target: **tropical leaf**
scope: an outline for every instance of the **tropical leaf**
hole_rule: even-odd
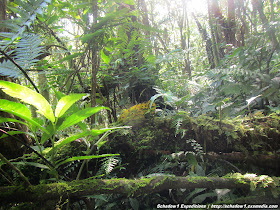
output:
[[[41,46],[42,40],[40,37],[40,35],[36,35],[32,34],[33,35],[26,35],[21,38],[15,45],[16,47],[14,51],[14,59],[17,63],[19,65],[24,69],[29,69],[33,66],[39,61],[38,56],[42,55],[43,53],[43,47]]]
[[[30,123],[32,125],[39,128],[48,134],[49,134],[49,131],[43,127],[39,123],[32,119],[30,110],[24,105],[20,103],[15,102],[6,100],[4,99],[0,99],[0,111],[2,111],[10,113],[23,119]]]
[[[26,118],[30,118],[31,120],[32,116],[31,111],[24,105],[20,103],[15,102],[4,99],[0,99],[0,110],[3,111],[13,114],[22,118],[22,117]]]
[[[2,139],[8,136],[8,135],[12,136],[18,134],[26,134],[26,132],[20,131],[8,131],[6,135],[5,133],[0,136],[0,139]]]
[[[76,102],[82,98],[82,97],[86,95],[87,94],[73,94],[65,96],[64,97],[60,99],[56,107],[55,113],[55,117],[59,118],[60,117]]]
[[[65,138],[66,139],[62,139],[56,142],[54,146],[54,149],[58,149],[65,145],[74,141],[79,138],[80,138],[90,135],[90,131],[86,131],[81,133]],[[52,151],[52,147],[51,150],[49,151]]]
[[[89,40],[93,39],[93,38],[98,36],[102,34],[105,34],[103,33],[107,30],[105,29],[100,29],[98,30],[93,33],[87,34],[83,36],[80,38],[83,43],[87,42]]]
[[[110,61],[110,57],[105,54],[103,48],[101,51],[101,57],[104,62],[108,65],[109,65]]]
[[[69,158],[56,164],[56,168],[57,168],[63,164],[68,163],[66,162],[71,162],[77,160],[87,160],[101,158],[114,156],[118,156],[121,154],[102,154],[104,155],[99,155],[83,156],[77,156]]]
[[[19,120],[12,118],[6,118],[0,117],[0,123],[9,122],[15,122],[26,125],[27,127],[28,125],[28,124],[20,120]]]
[[[70,55],[69,55],[58,61],[58,63],[61,63],[65,61],[72,60],[72,59],[80,56],[84,54],[85,53],[75,53]]]
[[[109,108],[105,107],[91,107],[80,111],[76,112],[67,118],[66,119],[57,130],[59,131],[71,126],[87,118],[103,109],[111,110]]]
[[[73,136],[69,137],[65,139],[59,140],[59,141],[55,143],[55,147],[53,148],[57,149],[79,138],[81,138],[85,136],[91,135],[92,136],[97,136],[113,129],[115,128],[106,128],[104,129],[100,129],[98,130],[94,129],[90,131],[85,131],[79,134],[77,134]]]
[[[34,162],[12,162],[13,164],[20,165],[28,165],[36,167],[43,169],[47,169],[50,170],[50,168],[46,165]]]
[[[0,88],[2,88],[5,93],[15,98],[17,98],[24,102],[29,104],[32,105],[37,108],[39,113],[46,117],[48,119],[53,123],[55,122],[55,118],[51,106],[48,102],[43,96],[32,90],[28,88],[15,83],[10,82],[1,80],[0,83]]]

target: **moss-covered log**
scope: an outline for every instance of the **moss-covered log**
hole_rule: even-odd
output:
[[[200,188],[216,189],[229,188],[229,189],[236,188],[240,188],[247,189],[252,188],[252,182],[256,186],[267,187],[265,188],[274,187],[275,188],[279,182],[274,182],[274,180],[267,176],[262,176],[258,177],[253,175],[248,175],[234,174],[229,176],[220,178],[221,177],[184,177],[162,176],[157,176],[135,180],[127,179],[88,179],[66,183],[43,184],[35,186],[31,186],[26,188],[19,186],[9,186],[0,188],[0,204],[5,205],[3,204],[26,202],[44,202],[52,200],[56,200],[77,199],[83,196],[98,194],[124,194],[128,196],[136,196],[158,192],[169,189],[176,189],[185,188],[189,189]]]

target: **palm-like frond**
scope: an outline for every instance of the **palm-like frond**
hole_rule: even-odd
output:
[[[43,53],[43,47],[41,46],[40,45],[42,41],[39,35],[27,35],[27,36],[20,40],[17,45],[15,49],[15,59],[19,65],[25,69],[26,69],[30,68],[39,61],[37,58],[39,56]]]
[[[40,45],[42,41],[39,35],[37,35],[29,34],[20,39],[17,43],[15,43],[13,47],[15,49],[8,52],[7,53],[22,69],[26,70],[32,68],[39,60],[36,58],[43,53],[43,49]],[[22,76],[22,72],[10,61],[9,60],[7,61],[3,61],[0,65],[0,74],[4,76],[13,77],[17,77]]]
[[[42,41],[38,35],[32,35],[25,33],[26,29],[31,27],[34,22],[36,18],[37,14],[42,15],[44,9],[51,0],[31,0],[27,1],[17,1],[14,3],[18,6],[13,8],[13,11],[17,13],[18,17],[14,19],[2,21],[1,25],[9,30],[11,32],[6,32],[0,33],[1,40],[0,41],[0,49],[4,57],[4,54],[6,57],[2,63],[0,63],[0,75],[11,77],[18,77],[23,75],[22,71],[29,69],[35,65],[38,61],[37,57],[42,54],[42,48],[40,45]],[[21,71],[14,63],[7,59],[7,55],[21,67]],[[24,73],[25,76],[28,77],[28,75]]]
[[[11,77],[13,78],[17,78],[21,76],[22,76],[22,72],[10,61],[9,60],[7,61],[4,60],[1,64],[0,62],[0,75],[5,76]]]

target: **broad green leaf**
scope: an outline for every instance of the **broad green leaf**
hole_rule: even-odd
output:
[[[135,4],[134,0],[124,0],[124,3],[127,4],[131,5],[135,5]]]
[[[99,149],[103,144],[105,144],[107,140],[105,139],[107,138],[102,138],[107,136],[113,131],[113,130],[122,129],[131,128],[131,126],[123,126],[121,127],[116,127],[106,128],[98,130],[95,129],[91,130],[91,134],[92,136],[96,136],[108,131],[111,131],[111,132],[108,132],[106,136],[103,135],[103,136],[94,144],[98,146]]]
[[[133,209],[134,210],[138,210],[139,208],[139,201],[137,199],[133,198],[129,198],[130,204]]]
[[[64,97],[60,99],[56,107],[55,113],[55,117],[59,118],[60,117],[76,102],[82,98],[82,97],[86,95],[87,94],[73,94],[65,96]]]
[[[44,132],[41,137],[41,143],[42,145],[48,140],[52,138],[52,137],[55,133],[53,124],[50,123],[46,126],[46,130],[48,130],[48,133]]]
[[[97,136],[104,133],[104,132],[109,131],[115,128],[108,128],[104,129],[96,130],[94,129],[90,131],[86,131],[72,136],[58,141],[56,142],[54,148],[57,149],[69,143],[71,143],[71,142],[76,140],[76,139],[84,137],[89,135],[93,136]]]
[[[108,203],[108,199],[107,195],[89,195],[85,196],[88,198],[93,198],[101,200],[107,203]]]
[[[3,111],[8,112],[13,114],[14,112],[18,117],[18,113],[19,114],[26,117],[31,119],[32,117],[31,111],[24,105],[20,103],[15,102],[4,99],[0,99],[0,110]]]
[[[57,99],[58,100],[60,100],[62,97],[67,96],[61,92],[58,91],[54,88],[51,89],[54,91],[54,92]]]
[[[65,61],[72,60],[72,59],[80,56],[84,54],[85,53],[75,53],[70,55],[69,55],[58,61],[58,63],[61,63]]]
[[[24,105],[20,103],[15,102],[6,100],[4,99],[0,99],[0,111],[2,111],[10,113],[23,119],[30,123],[31,125],[36,126],[42,130],[47,133],[50,133],[43,127],[37,122],[32,119],[30,110]]]
[[[6,118],[0,117],[0,123],[9,122],[15,122],[26,125],[27,127],[28,125],[28,124],[22,121],[16,119],[10,118]]]
[[[101,53],[101,57],[104,62],[108,65],[109,65],[110,61],[109,55],[108,57],[104,52],[102,48]]]
[[[231,58],[233,57],[241,51],[241,48],[236,48],[238,49],[235,49],[231,55],[228,56]]]
[[[81,133],[65,138],[66,139],[62,139],[56,142],[54,148],[56,149],[60,148],[65,145],[74,141],[79,138],[83,138],[82,137],[90,135],[91,133],[90,131],[86,131]]]
[[[107,109],[110,110],[109,108],[105,107],[91,107],[79,111],[73,114],[67,118],[66,119],[62,124],[57,130],[58,131],[62,130],[71,126],[87,118],[103,109]]]
[[[8,131],[7,133],[10,135],[22,134],[26,134],[26,132],[20,131]],[[3,133],[0,137],[0,139],[4,138],[8,136],[7,134]]]
[[[46,165],[34,162],[13,162],[13,164],[20,165],[28,165],[44,169],[46,169],[50,170],[50,168]]]
[[[5,93],[15,98],[17,98],[24,102],[29,104],[32,105],[38,109],[38,112],[54,123],[55,119],[52,108],[51,107],[47,100],[41,95],[34,91],[28,88],[15,83],[10,82],[1,80],[0,83],[0,88],[2,88]]]
[[[161,94],[157,94],[152,97],[151,98],[150,108],[151,110],[152,105],[157,98],[162,96],[166,96],[166,93],[159,93]]]
[[[56,163],[56,168],[60,167],[59,166],[68,162],[71,162],[77,160],[87,160],[100,158],[107,157],[115,156],[119,156],[119,154],[102,154],[104,155],[99,155],[83,156],[78,156],[72,157],[60,162],[57,165]]]
[[[117,129],[119,128],[106,128],[102,129],[92,129],[90,132],[91,136],[97,136],[111,130]]]
[[[93,38],[102,34],[107,30],[105,29],[100,29],[98,30],[93,33],[87,34],[81,37],[80,38],[83,43],[84,43],[89,40],[93,39]]]
[[[72,142],[76,140],[77,139],[90,135],[93,136],[97,136],[111,130],[113,130],[125,128],[130,128],[130,126],[125,126],[123,127],[119,127],[107,128],[96,130],[98,129],[93,129],[89,131],[85,131],[83,132],[60,140],[55,143],[54,148],[56,150],[67,144]],[[52,148],[47,148],[49,149],[44,150],[44,154],[47,154],[52,151]]]
[[[192,199],[192,203],[196,203],[194,204],[199,203],[203,203],[201,202],[205,201],[206,198],[218,196],[217,195],[215,192],[210,192],[208,193],[204,193],[199,195]]]
[[[50,25],[59,19],[59,16],[57,15],[53,15],[48,19],[47,24]]]

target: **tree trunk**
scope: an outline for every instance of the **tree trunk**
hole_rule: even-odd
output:
[[[275,30],[271,27],[267,18],[264,13],[263,8],[263,4],[262,0],[252,0],[252,4],[255,5],[256,8],[259,14],[259,16],[266,31],[266,32],[270,38],[272,43],[273,49],[279,52],[280,51],[280,47],[279,42],[275,34]]]
[[[210,66],[211,70],[212,69],[216,67],[214,60],[213,49],[213,45],[211,40],[208,34],[207,33],[206,29],[203,29],[200,23],[197,18],[196,18],[194,14],[193,15],[193,16],[197,25],[199,31],[202,37],[206,43],[206,50],[208,59]]]
[[[97,75],[99,66],[98,65],[98,45],[96,41],[94,39],[92,42],[92,50],[91,54],[92,56],[91,60],[92,64],[91,75],[91,107],[95,107],[96,106],[96,102],[97,80]],[[93,22],[93,24],[97,24],[98,10],[98,1],[96,0],[92,0]],[[91,118],[91,125],[94,126],[95,122],[95,115],[92,115]]]
[[[7,17],[6,12],[6,8],[7,4],[6,0],[0,0],[0,21],[6,20]],[[6,29],[0,26],[0,32],[6,32]]]

